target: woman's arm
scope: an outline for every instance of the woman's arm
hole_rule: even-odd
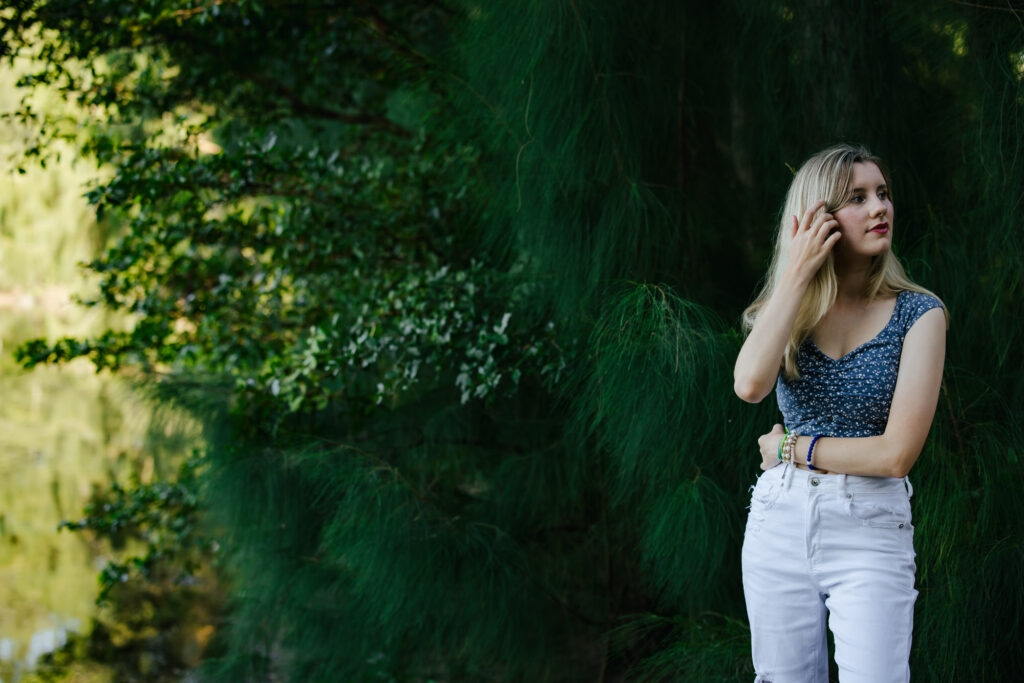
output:
[[[734,370],[734,392],[745,401],[757,404],[774,389],[787,343],[798,313],[807,286],[840,236],[839,231],[829,235],[830,230],[839,224],[826,212],[813,221],[814,213],[825,204],[820,199],[807,210],[800,224],[793,215],[793,227],[787,251],[787,267],[782,279],[763,308],[758,312],[756,321],[738,355]]]
[[[915,322],[904,339],[898,375],[885,432],[878,436],[858,438],[821,437],[815,444],[812,463],[816,468],[830,472],[866,476],[903,477],[907,475],[920,454],[934,418],[940,388],[945,352],[945,318],[941,308],[935,308],[925,313]],[[762,469],[778,464],[777,455],[782,435],[781,426],[777,425],[774,430],[758,439],[762,454]],[[799,438],[794,458],[805,464],[811,437]]]
[[[772,392],[774,388],[780,369],[784,352],[809,280],[801,280],[785,276],[766,304],[758,313],[756,321],[739,352],[734,369],[734,392],[745,402],[758,403]]]

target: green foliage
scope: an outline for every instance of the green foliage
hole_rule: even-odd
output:
[[[709,395],[726,396],[730,390],[730,362],[738,348],[733,338],[711,312],[670,293],[663,287],[633,285],[607,297],[601,317],[595,324],[588,347],[594,357],[588,374],[578,373],[585,380],[577,390],[575,422],[581,439],[590,438],[608,455],[607,486],[616,517],[634,528],[640,561],[651,577],[653,591],[674,608],[696,613],[735,600],[719,592],[720,577],[730,542],[738,545],[740,538],[730,521],[730,509],[739,502],[725,493],[743,489],[744,474],[718,471],[709,464],[723,457],[720,430]],[[686,551],[681,553],[677,543],[686,543]]]
[[[107,563],[100,574],[101,589],[98,601],[103,604],[114,587],[130,580],[155,580],[154,571],[174,573],[174,581],[188,582],[202,565],[209,563],[217,549],[216,542],[207,540],[195,529],[198,509],[198,483],[197,470],[201,466],[200,455],[194,452],[192,457],[183,463],[175,481],[144,484],[136,480],[126,488],[115,481],[109,489],[97,491],[86,507],[81,520],[61,522],[60,528],[75,531],[87,530],[96,536],[108,539],[115,549],[122,549],[130,541],[142,542],[146,553]]]
[[[67,339],[26,344],[18,353],[25,366],[86,356],[100,368],[140,367],[154,373],[164,369],[234,378],[238,396],[271,430],[290,413],[316,411],[337,400],[372,406],[395,401],[422,380],[454,382],[465,401],[513,391],[523,370],[556,380],[564,363],[552,339],[550,321],[529,319],[520,312],[534,287],[484,269],[467,231],[478,151],[471,145],[428,138],[423,130],[402,130],[383,114],[365,113],[375,107],[396,118],[415,122],[438,103],[420,74],[382,76],[379,49],[362,41],[341,48],[347,34],[368,20],[381,32],[388,26],[374,9],[345,11],[332,19],[341,23],[320,47],[333,57],[335,50],[354,49],[357,53],[318,67],[300,93],[305,99],[331,84],[314,107],[297,98],[283,74],[315,67],[300,54],[312,49],[302,25],[321,20],[324,9],[295,6],[271,20],[258,2],[194,11],[166,5],[155,15],[143,10],[100,39],[90,21],[108,27],[103,2],[88,9],[46,3],[16,19],[83,23],[69,29],[82,43],[48,46],[59,52],[33,82],[54,82],[78,96],[79,105],[102,108],[120,124],[100,128],[86,141],[85,151],[122,170],[86,193],[98,216],[115,216],[128,230],[91,268],[102,276],[99,297],[90,301],[140,316],[132,331],[107,333],[91,340]],[[192,50],[193,42],[212,30],[215,44],[242,40],[239,26],[263,43],[284,32],[304,35],[298,54],[294,38],[281,45],[268,74],[252,63],[238,66],[232,82],[190,83],[221,107],[209,113],[189,98],[179,102],[187,73],[233,68],[220,59],[239,45]],[[77,83],[60,59],[97,59],[85,80]],[[134,57],[121,51],[135,45],[139,26],[149,25],[156,41]],[[350,57],[370,72],[346,93],[342,86],[352,79]],[[255,120],[232,117],[234,106],[259,114]],[[415,16],[421,24],[442,11],[429,9]],[[113,100],[97,96],[96,89],[120,93]],[[168,128],[151,127],[161,111]],[[275,77],[273,87],[252,89]]]
[[[128,487],[115,482],[108,488],[96,488],[80,520],[62,522],[59,528],[82,534],[90,545],[104,548],[107,559],[99,575],[100,588],[97,604],[103,607],[86,632],[71,634],[64,646],[42,657],[30,680],[49,681],[80,680],[118,680],[177,681],[189,669],[198,665],[224,612],[223,589],[217,577],[219,545],[198,528],[200,474],[204,462],[197,451],[181,465],[177,477],[167,482],[141,483],[136,475]]]
[[[24,365],[87,356],[100,367],[141,372],[163,387],[191,387],[186,401],[211,422],[205,509],[231,556],[236,589],[222,656],[205,671],[223,680],[607,680],[733,680],[750,675],[737,560],[748,487],[756,474],[756,438],[777,419],[773,405],[747,407],[732,395],[730,368],[739,342],[734,323],[762,274],[789,168],[835,139],[863,140],[890,162],[896,182],[900,254],[915,277],[942,296],[952,314],[947,372],[933,436],[914,472],[920,603],[913,664],[917,677],[1001,679],[1020,668],[1021,526],[1019,427],[1021,340],[1021,224],[1014,206],[1023,185],[1024,31],[1012,8],[918,2],[574,3],[186,3],[160,0],[131,4],[25,0],[11,5],[0,21],[7,52],[37,51],[46,66],[23,85],[54,84],[95,116],[75,127],[42,121],[40,154],[54,138],[68,138],[112,171],[87,194],[97,213],[125,229],[91,267],[102,277],[97,303],[128,312],[137,319],[132,329],[85,339],[31,341],[18,352]],[[144,489],[112,519],[150,519]]]
[[[731,681],[749,681],[755,673],[749,659],[750,631],[745,623],[711,612],[696,619],[669,618],[652,615],[641,616],[622,626],[615,634],[622,642],[631,641],[642,644],[646,638],[659,644],[657,651],[645,658],[639,658],[629,671],[629,680],[640,682],[674,680],[714,681],[720,683]]]
[[[545,641],[531,623],[564,621],[529,572],[523,549],[497,526],[466,516],[452,516],[439,509],[429,495],[392,468],[367,455],[322,448],[305,454],[301,462],[282,470],[273,456],[259,459],[260,465],[241,461],[232,469],[232,477],[245,477],[250,490],[276,489],[277,493],[262,498],[287,528],[261,530],[262,544],[248,545],[242,559],[250,567],[264,565],[244,590],[248,598],[234,616],[258,624],[280,639],[295,678],[318,681],[332,676],[355,681],[376,670],[401,680],[412,676],[426,679],[443,673],[456,680],[497,673],[511,658],[522,660],[514,665],[542,677],[545,658],[528,657],[529,652],[556,654],[558,644]],[[248,656],[225,667],[224,678],[247,678],[251,664]],[[317,509],[329,511],[317,529],[295,529]],[[323,629],[332,629],[333,637],[350,644],[345,648],[324,649],[321,643]],[[274,586],[278,576],[290,576],[288,587]],[[464,653],[457,661],[447,657],[450,652]]]

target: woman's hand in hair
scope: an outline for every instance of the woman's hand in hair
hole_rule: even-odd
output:
[[[785,247],[786,269],[779,282],[772,283],[771,294],[756,315],[756,320],[738,355],[734,370],[734,392],[744,401],[758,403],[771,393],[775,386],[789,339],[808,286],[839,238],[839,233],[829,234],[838,224],[830,214],[815,215],[825,204],[819,200],[806,211],[801,224],[794,215],[792,228]]]
[[[800,221],[796,215],[792,216],[792,229],[787,250],[787,270],[801,283],[808,283],[821,267],[829,253],[840,238],[839,224],[830,213],[823,212],[815,218],[815,214],[825,205],[825,200],[818,200],[807,209]]]

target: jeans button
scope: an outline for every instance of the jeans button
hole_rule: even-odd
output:
[[[818,486],[820,481],[818,477],[814,477],[810,479],[812,486]]]

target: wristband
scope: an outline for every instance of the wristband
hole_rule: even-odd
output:
[[[809,470],[814,470],[818,469],[812,465],[812,456],[815,445],[818,440],[822,436],[819,434],[813,437],[809,447],[806,462]]]

